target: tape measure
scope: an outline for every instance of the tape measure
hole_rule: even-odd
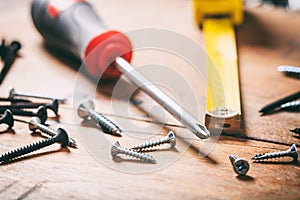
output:
[[[198,24],[201,24],[207,53],[210,60],[207,67],[207,86],[208,84],[207,95],[206,112],[205,123],[210,131],[221,131],[227,133],[240,133],[241,123],[241,111],[240,94],[239,81],[238,64],[234,26],[240,24],[243,20],[242,0],[194,0],[195,17]]]

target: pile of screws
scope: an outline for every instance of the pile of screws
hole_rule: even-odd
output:
[[[176,143],[176,136],[171,130],[166,137],[156,140],[148,141],[144,143],[136,145],[129,149],[121,147],[120,143],[117,141],[112,145],[111,152],[112,157],[115,158],[119,154],[124,154],[138,159],[141,161],[152,163],[156,163],[156,161],[151,155],[140,152],[149,148],[167,143],[170,143],[171,147],[175,147]],[[77,112],[78,116],[86,120],[90,120],[97,124],[102,130],[105,133],[117,136],[121,136],[122,130],[113,122],[107,118],[103,115],[95,111],[95,107],[92,100],[88,100],[81,103],[78,107]]]
[[[54,98],[48,97],[47,98],[47,100],[52,102],[46,102],[42,103],[38,102],[34,102],[31,100],[36,99],[42,100],[46,99],[44,96],[29,94],[18,92],[13,88],[9,91],[9,97],[7,98],[3,98],[5,97],[0,98],[0,102],[2,102],[0,106],[0,114],[2,114],[8,109],[10,110],[13,115],[17,116],[34,117],[38,117],[41,121],[44,124],[48,117],[47,110],[51,110],[57,117],[58,113],[59,105],[59,100]]]
[[[37,150],[55,143],[60,143],[62,147],[66,147],[67,145],[71,147],[77,147],[77,143],[74,139],[69,137],[67,133],[64,129],[60,128],[56,131],[52,129],[45,125],[48,118],[47,110],[51,110],[57,118],[58,114],[59,103],[64,103],[66,99],[43,96],[34,94],[30,94],[22,92],[18,92],[12,88],[9,93],[9,98],[0,97],[0,102],[2,102],[2,105],[0,105],[0,124],[6,124],[10,130],[14,126],[15,116],[31,117],[28,123],[29,130],[34,132],[38,130],[40,131],[42,136],[47,138],[35,143],[24,146],[5,153],[0,156],[0,163],[7,162]],[[44,100],[46,102],[34,102],[34,99],[40,101]]]

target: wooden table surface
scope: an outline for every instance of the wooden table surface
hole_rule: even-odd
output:
[[[42,39],[32,23],[30,15],[30,1],[12,0],[14,1],[0,1],[0,14],[1,28],[0,35],[8,41],[15,39],[22,43],[21,56],[17,59],[0,88],[1,96],[7,96],[11,85],[18,90],[57,96],[68,96],[68,102],[60,107],[58,119],[51,115],[47,123],[53,128],[63,127],[78,143],[78,148],[61,148],[58,144],[46,148],[10,163],[1,166],[0,179],[0,199],[179,199],[300,199],[300,177],[299,161],[290,163],[288,158],[260,163],[251,162],[251,158],[254,154],[284,150],[294,143],[299,147],[300,143],[299,137],[295,137],[288,130],[300,126],[299,112],[281,112],[260,117],[258,110],[266,104],[299,90],[299,80],[286,77],[277,71],[277,65],[300,65],[300,13],[293,13],[280,10],[268,10],[261,8],[246,9],[244,24],[237,31],[240,71],[240,80],[244,122],[244,127],[239,135],[224,135],[207,140],[200,140],[165,114],[166,125],[159,124],[162,110],[143,94],[138,94],[136,98],[143,102],[139,105],[133,105],[106,92],[110,87],[100,87],[95,94],[96,109],[118,123],[124,131],[123,137],[114,137],[87,123],[82,123],[76,116],[76,106],[73,100],[73,94],[82,79],[88,90],[94,90],[93,84],[73,69],[76,64],[57,58],[44,48]],[[202,32],[194,22],[193,17],[192,1],[178,0],[142,1],[136,0],[90,0],[106,24],[115,29],[128,32],[145,28],[154,28],[168,30],[182,35],[201,46],[203,43]],[[137,51],[132,62],[134,66],[142,66],[154,63],[166,66],[182,76],[195,93],[197,105],[186,105],[188,110],[197,111],[199,120],[203,123],[205,106],[205,82],[193,73],[179,57],[154,49]],[[161,146],[158,151],[149,151],[157,160],[157,164],[147,164],[135,161],[125,156],[118,159],[112,159],[110,153],[111,144],[117,140],[126,147],[147,140],[161,137],[167,133],[170,128],[177,133],[177,149],[169,149],[167,145]],[[39,136],[31,134],[26,123],[16,122],[13,131],[1,131],[0,153],[40,140]],[[148,74],[152,80],[165,80],[164,86],[172,88],[174,97],[179,96],[181,100],[192,98],[182,88],[180,83],[173,81],[169,74],[159,73],[159,70],[149,69]],[[234,172],[228,157],[230,153],[247,159],[250,164],[250,169],[246,177],[238,177]],[[130,91],[125,86],[125,93]]]

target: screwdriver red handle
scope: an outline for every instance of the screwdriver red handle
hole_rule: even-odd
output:
[[[90,4],[85,1],[81,0],[34,0],[31,9],[32,18],[35,26],[45,39],[45,43],[65,53],[70,54],[84,61],[87,73],[94,78],[101,76],[101,80],[111,80],[119,77],[120,73],[114,64],[115,57],[122,57],[129,62],[130,62],[132,55],[132,46],[128,38],[123,34],[117,31],[112,30],[108,30]]]

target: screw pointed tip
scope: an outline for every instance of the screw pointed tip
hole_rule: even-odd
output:
[[[54,99],[59,103],[64,104],[66,103],[68,99],[66,98],[59,98],[57,99],[58,98]]]
[[[121,137],[122,135],[122,131],[121,130],[117,130],[111,134]]]
[[[290,132],[296,133],[296,129],[290,129]]]
[[[157,164],[157,161],[155,159],[151,161],[151,163],[156,164]]]
[[[292,146],[290,148],[291,151],[294,152],[298,152],[297,149],[296,145],[294,144],[292,144]]]
[[[78,144],[77,143],[74,139],[69,137],[68,146],[75,148],[77,148]]]
[[[74,148],[78,148],[78,146],[76,142],[69,142],[68,145],[69,146]]]

